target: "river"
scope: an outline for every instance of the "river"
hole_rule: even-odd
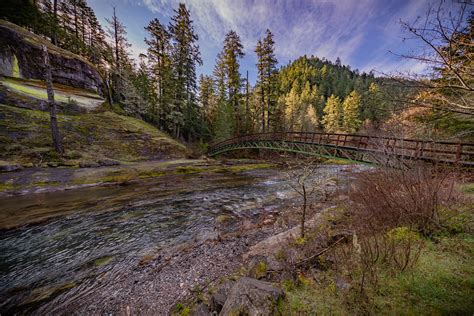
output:
[[[234,173],[183,175],[123,186],[94,187],[62,192],[41,193],[0,199],[2,218],[20,216],[26,219],[41,214],[45,219],[40,222],[0,231],[0,315],[15,312],[28,313],[58,301],[57,297],[66,297],[72,293],[76,296],[98,286],[106,286],[100,276],[105,274],[119,276],[134,267],[150,253],[158,253],[162,250],[179,244],[204,238],[215,230],[217,216],[226,215],[234,218],[251,217],[271,212],[286,202],[294,193],[287,184],[283,172],[271,169]],[[332,166],[325,169],[337,173],[340,166]]]

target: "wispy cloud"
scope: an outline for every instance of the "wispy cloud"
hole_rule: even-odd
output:
[[[400,54],[406,54],[418,48],[414,42],[402,40],[407,35],[402,32],[399,20],[411,22],[425,15],[428,6],[436,4],[440,0],[209,0],[88,0],[94,7],[106,12],[105,16],[109,16],[112,5],[117,6],[129,31],[129,38],[134,47],[132,52],[135,57],[147,49],[142,39],[147,35],[143,27],[155,16],[167,23],[174,14],[173,9],[178,7],[179,2],[184,2],[190,11],[199,39],[204,65],[199,72],[210,73],[214,64],[216,55],[221,49],[225,34],[232,29],[240,35],[247,55],[242,61],[242,71],[249,70],[251,78],[255,78],[255,67],[256,57],[253,51],[258,40],[268,27],[275,35],[276,51],[280,64],[284,64],[305,54],[323,57],[333,61],[339,56],[343,63],[367,72],[373,70],[380,73],[387,73],[401,71],[424,72],[424,66],[414,61],[401,59],[388,51]]]
[[[256,42],[267,28],[271,29],[276,38],[276,51],[278,56],[284,60],[296,58],[303,54],[312,54],[334,60],[337,56],[347,62],[351,61],[352,52],[358,48],[364,38],[365,29],[375,9],[377,0],[350,1],[346,0],[338,1],[290,1],[278,0],[274,1],[240,0],[190,0],[184,1],[191,11],[197,29],[204,41],[211,41],[215,44],[221,44],[226,32],[233,28],[240,36],[247,52],[253,51]],[[153,12],[172,14],[169,8],[177,6],[179,0],[143,0],[144,4]]]

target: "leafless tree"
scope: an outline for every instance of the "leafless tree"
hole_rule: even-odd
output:
[[[308,159],[297,157],[293,157],[293,159],[288,163],[289,167],[287,174],[287,178],[289,186],[303,199],[301,208],[302,212],[300,221],[301,231],[301,238],[305,238],[305,227],[307,212],[311,198],[315,196],[318,192],[325,196],[325,188],[327,181],[327,175],[316,175],[319,165],[317,161],[313,159]]]
[[[423,76],[415,74],[404,74],[400,76],[392,76],[392,78],[409,87],[414,88],[417,92],[417,96],[410,100],[403,98],[403,102],[411,106],[428,108],[446,112],[474,116],[474,49],[473,34],[474,15],[472,1],[445,1],[441,0],[436,7],[430,7],[425,17],[419,19],[413,23],[401,21],[402,28],[410,35],[405,40],[415,40],[424,47],[416,53],[397,55],[406,59],[418,61],[426,65],[431,72]]]

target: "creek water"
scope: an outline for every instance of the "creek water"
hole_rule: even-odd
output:
[[[215,229],[216,219],[219,215],[231,215],[235,217],[257,216],[266,212],[271,212],[294,194],[286,182],[285,176],[277,170],[268,169],[243,172],[206,175],[185,175],[138,184],[108,187],[95,187],[65,192],[55,192],[0,199],[2,217],[40,218],[42,221],[12,229],[1,229],[0,244],[0,314],[31,311],[51,301],[55,297],[66,294],[74,288],[86,289],[96,287],[101,281],[101,275],[107,273],[118,276],[137,264],[146,255],[177,244],[198,239]],[[337,173],[341,167],[324,167],[331,172]]]

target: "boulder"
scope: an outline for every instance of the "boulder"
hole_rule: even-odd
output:
[[[219,313],[222,309],[224,305],[231,290],[235,284],[235,281],[225,281],[219,288],[211,297],[210,302],[210,308],[212,312],[216,312]]]
[[[247,315],[254,316],[273,315],[277,313],[277,305],[279,300],[284,298],[284,292],[280,289],[267,282],[249,278],[243,277],[235,284],[229,294],[220,314],[218,315]]]
[[[195,316],[209,316],[213,315],[208,309],[206,305],[202,303],[200,303],[193,307],[190,313],[190,315]]]
[[[244,260],[247,261],[257,256],[266,258],[267,263],[271,264],[271,270],[278,270],[272,263],[276,264],[275,260],[278,261],[275,257],[276,253],[283,246],[288,244],[296,239],[300,236],[300,225],[299,225],[273,236],[271,236],[261,241],[250,248],[250,249],[243,257]],[[314,229],[319,224],[324,221],[324,214],[334,209],[334,207],[332,206],[322,210],[316,214],[311,218],[307,220],[305,225],[307,230]]]

